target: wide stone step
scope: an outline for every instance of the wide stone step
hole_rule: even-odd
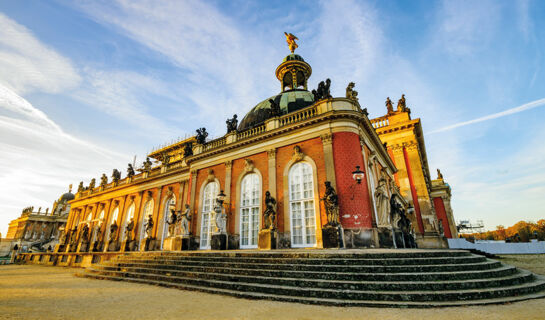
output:
[[[468,256],[446,257],[410,258],[401,257],[399,258],[383,258],[379,259],[371,258],[285,258],[238,257],[226,257],[204,256],[145,256],[141,257],[137,256],[126,256],[122,259],[117,261],[163,261],[171,263],[202,262],[245,263],[256,264],[260,263],[271,264],[299,264],[322,265],[371,265],[428,265],[451,264],[466,264],[482,262],[486,262],[486,257],[477,255],[470,255]]]
[[[154,279],[149,279],[150,274],[131,272],[112,272],[108,274],[98,274],[94,277],[111,277],[121,279],[138,279],[144,282],[153,283],[163,283],[173,285],[213,288],[246,293],[250,292],[268,295],[300,297],[323,299],[376,301],[410,301],[414,302],[445,301],[459,301],[502,298],[502,297],[536,293],[545,290],[545,281],[541,279],[528,283],[498,288],[493,288],[461,290],[429,291],[386,291],[354,290],[339,290],[322,288],[318,289],[314,288],[283,286],[277,285],[241,282],[235,283],[227,281],[183,278],[184,281],[179,283],[175,281],[176,277],[163,275],[155,275]],[[94,276],[88,273],[87,276]]]
[[[396,250],[368,249],[364,251],[360,250],[333,250],[327,251],[315,249],[306,249],[300,250],[288,249],[286,250],[277,250],[273,252],[266,252],[254,250],[218,251],[192,251],[182,252],[178,251],[172,252],[165,251],[149,252],[134,252],[126,253],[120,257],[132,256],[143,257],[155,257],[159,256],[170,257],[242,257],[250,258],[252,257],[261,258],[304,258],[331,259],[335,258],[348,259],[370,258],[374,259],[395,258],[417,258],[440,257],[452,257],[469,256],[473,255],[469,251],[461,250],[432,250],[410,249]]]
[[[318,271],[326,273],[333,272],[352,272],[383,273],[416,272],[437,272],[483,270],[497,268],[502,265],[500,262],[489,259],[483,262],[464,264],[448,264],[426,265],[396,265],[392,266],[376,265],[323,265],[301,264],[285,264],[263,263],[226,262],[206,261],[185,261],[182,263],[165,260],[155,260],[153,264],[148,261],[125,259],[110,262],[109,265],[116,265],[120,267],[140,262],[152,265],[159,265],[164,268],[169,269],[184,269],[188,270],[203,267],[219,268],[254,269],[269,270],[304,271]]]
[[[256,268],[252,269],[203,267],[180,267],[166,266],[162,264],[140,263],[123,263],[123,266],[119,266],[118,264],[107,264],[94,266],[95,269],[108,268],[112,268],[119,270],[125,267],[133,267],[150,268],[167,272],[169,271],[186,272],[215,273],[278,278],[286,277],[289,278],[312,279],[338,280],[355,281],[365,281],[371,279],[375,281],[430,281],[451,280],[482,279],[507,276],[517,273],[516,268],[511,266],[500,266],[494,269],[466,271],[446,272],[419,272],[387,273],[355,272],[329,272],[327,273],[319,271],[265,270]]]
[[[193,279],[197,278],[201,279],[226,281],[233,282],[252,282],[257,283],[299,287],[326,288],[342,290],[381,290],[392,291],[401,290],[405,291],[428,290],[447,290],[472,289],[498,287],[520,284],[532,281],[534,278],[530,272],[524,271],[501,277],[484,279],[458,280],[428,281],[419,281],[410,277],[405,281],[377,281],[370,277],[364,281],[345,281],[325,279],[303,278],[292,278],[257,276],[250,276],[234,274],[199,272],[173,271],[136,267],[127,267],[123,268],[111,267],[104,267],[100,269],[95,269],[90,272],[102,273],[111,275],[122,274],[125,272],[147,274],[149,279],[155,279],[155,275],[168,276],[173,277],[171,281],[178,282],[184,282],[184,279]]]

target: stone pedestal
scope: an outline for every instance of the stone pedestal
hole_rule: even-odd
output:
[[[267,229],[263,229],[259,231],[258,240],[258,248],[261,250],[267,250],[276,249],[276,244],[277,234],[276,230]]]
[[[145,238],[144,243],[143,251],[150,251],[154,249],[155,242],[154,238]]]
[[[163,249],[166,251],[180,251],[182,248],[182,238],[178,236],[171,236],[173,237],[168,237],[164,240],[163,245]]]
[[[120,250],[119,249],[118,243],[117,241],[113,241],[108,243],[108,251],[112,252]]]
[[[393,239],[392,232],[390,229],[386,228],[379,228],[379,234],[378,232],[379,238],[379,244],[380,248],[394,248],[394,244]]]
[[[124,242],[124,251],[135,251],[136,245],[136,241],[132,240],[128,240]]]
[[[341,248],[342,244],[340,238],[340,234],[339,227],[330,225],[327,225],[322,228],[322,233],[323,247],[326,248]]]
[[[211,249],[214,250],[226,250],[227,248],[227,234],[212,234],[211,239]]]

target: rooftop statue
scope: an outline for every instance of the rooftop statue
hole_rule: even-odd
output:
[[[443,179],[443,176],[440,170],[441,169],[437,169],[438,180],[439,179]]]
[[[388,114],[393,113],[393,107],[392,102],[388,96],[385,103],[385,104],[387,108]]]
[[[286,41],[291,52],[294,53],[294,50],[299,47],[295,41],[295,40],[299,40],[296,36],[291,33],[287,34],[289,33],[284,32],[284,33],[286,37]]]
[[[397,111],[405,111],[406,107],[406,103],[405,96],[406,95],[402,94],[402,97],[398,100]]]
[[[184,145],[184,157],[190,156],[193,155],[193,147],[191,142],[189,142]]]
[[[83,181],[81,181],[78,186],[78,193],[84,191]]]
[[[132,164],[129,163],[128,165],[127,172],[127,177],[133,177],[135,175],[135,171],[132,165]]]
[[[121,176],[121,174],[119,170],[115,169],[113,169],[112,176],[112,182],[116,183],[120,180]]]
[[[346,98],[357,101],[358,99],[357,97],[358,93],[355,89],[354,91],[355,84],[354,82],[350,82],[347,87],[346,90]]]
[[[229,133],[237,130],[238,123],[237,116],[235,113],[232,118],[226,120],[227,128],[227,133]]]
[[[313,90],[312,93],[314,96],[314,101],[319,101],[319,100],[331,98],[330,89],[331,81],[329,78],[324,81],[321,81],[318,85],[318,86],[317,90]]]
[[[101,177],[101,181],[100,185],[101,187],[105,187],[108,182],[108,176],[107,178],[106,174],[103,173]]]
[[[91,180],[88,188],[92,191],[95,188],[96,180],[97,179],[93,178]]]
[[[143,163],[143,171],[146,172],[150,172],[152,167],[152,163],[150,159],[149,158],[148,156],[145,161]]]
[[[198,144],[204,144],[206,141],[207,136],[208,138],[208,133],[206,132],[206,128],[203,127],[196,130],[197,134],[196,136],[196,140]]]

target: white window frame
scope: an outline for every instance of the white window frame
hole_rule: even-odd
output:
[[[240,187],[240,208],[239,215],[240,237],[240,249],[252,249],[258,247],[258,236],[260,227],[261,197],[261,181],[260,176],[256,173],[249,173],[243,177]],[[247,238],[248,242],[247,244],[243,244],[244,240],[244,211],[248,212],[247,218],[248,230]],[[246,198],[248,191],[250,194],[250,199]],[[253,239],[256,243],[251,243]]]
[[[302,161],[296,163],[289,169],[288,176],[288,181],[289,189],[288,193],[289,197],[290,229],[291,239],[291,247],[297,248],[310,247],[317,247],[316,226],[316,209],[315,188],[313,174],[314,176],[313,168],[309,163]],[[299,205],[301,217],[301,225],[297,227],[294,222],[295,214],[294,207]],[[301,242],[296,244],[297,229],[301,228]],[[298,174],[297,178],[298,182],[298,190],[294,190],[295,186],[292,182],[294,182],[294,174]],[[308,180],[305,180],[304,170],[305,166],[309,171],[306,176]],[[310,187],[306,191],[306,197],[304,187],[305,183],[310,184]],[[300,196],[297,198],[293,198],[294,192],[298,192]],[[310,236],[313,241],[306,239]],[[308,224],[313,221],[312,225]]]
[[[202,194],[201,211],[201,221],[200,244],[200,248],[205,250],[211,248],[210,242],[211,238],[211,216],[213,216],[214,207],[216,202],[217,196],[219,192],[219,185],[216,181],[212,181],[207,183],[203,190]]]

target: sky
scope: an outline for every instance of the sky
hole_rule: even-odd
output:
[[[280,92],[280,85],[273,72],[289,52],[283,32],[291,32],[300,39],[297,51],[314,69],[308,85],[314,89],[319,81],[330,77],[332,96],[344,96],[346,85],[354,80],[361,106],[368,108],[370,118],[384,116],[386,96],[395,101],[404,93],[413,118],[421,118],[432,178],[439,167],[452,189],[452,205],[456,220],[483,220],[487,229],[502,225],[509,226],[520,220],[536,221],[545,217],[545,59],[545,1],[344,1],[137,1],[133,0],[83,1],[20,1],[0,1],[0,232],[5,236],[9,221],[18,217],[25,206],[48,208],[73,184],[74,188],[116,168],[124,172],[129,162],[141,163],[150,150],[192,134],[196,128],[206,127],[213,138],[225,134],[225,120],[236,113],[242,118],[255,104]]]

